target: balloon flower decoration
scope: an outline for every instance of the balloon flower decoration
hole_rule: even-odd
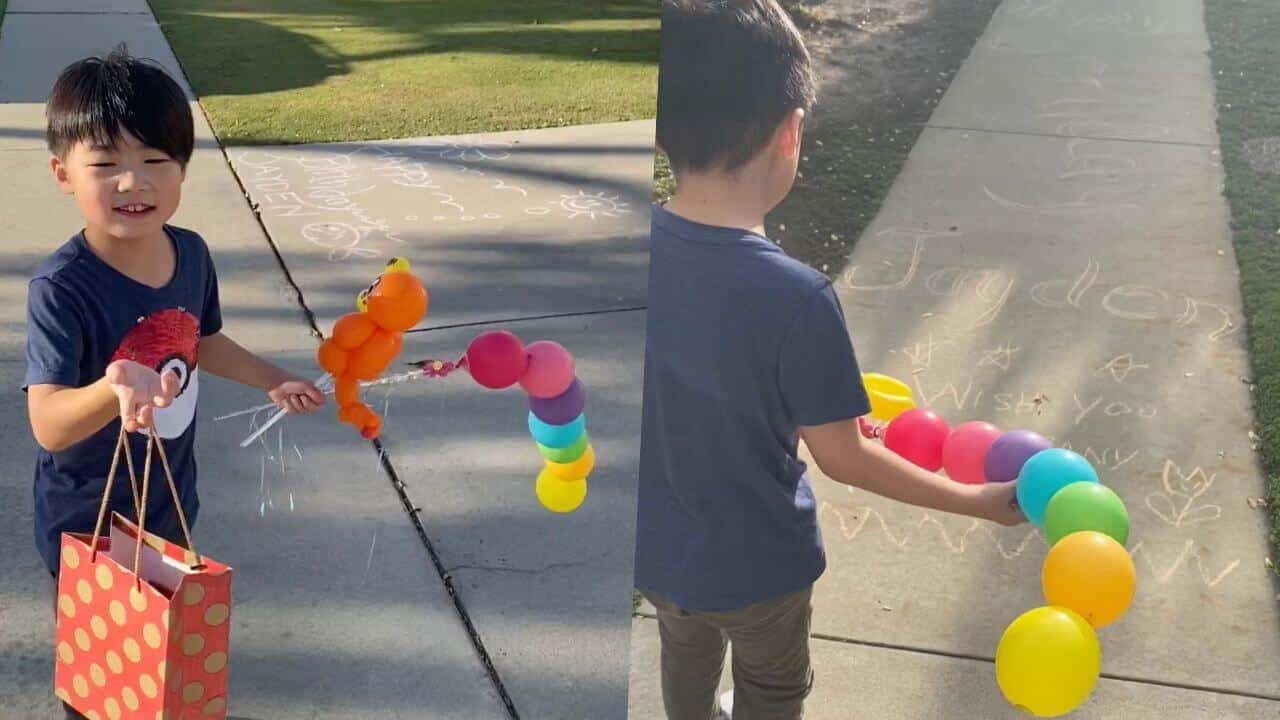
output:
[[[372,440],[379,436],[383,420],[359,398],[359,382],[373,380],[383,373],[402,348],[403,332],[415,326],[426,314],[428,307],[428,294],[424,286],[411,274],[408,261],[400,257],[390,260],[384,272],[357,298],[357,312],[343,316],[335,324],[331,336],[321,344],[317,352],[318,364],[334,377],[334,391],[339,420],[356,428],[364,438]]]
[[[968,422],[952,428],[934,412],[915,407],[910,388],[903,382],[871,372],[862,376],[871,404],[870,421],[859,419],[863,435],[883,438],[885,447],[929,471],[944,470],[951,479],[968,484],[1016,482],[1017,501],[1028,519],[1043,532],[1050,546],[1040,577],[1046,605],[1021,614],[1004,632],[995,654],[996,681],[1009,703],[1035,717],[1057,717],[1073,711],[1088,699],[1101,673],[1101,650],[1095,631],[1118,620],[1129,608],[1136,590],[1136,569],[1125,547],[1129,531],[1128,512],[1118,495],[1100,483],[1097,472],[1082,455],[1056,447],[1042,436],[1024,429],[1004,432],[985,422]]]

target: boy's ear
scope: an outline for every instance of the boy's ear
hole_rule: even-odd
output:
[[[800,152],[802,132],[805,114],[804,108],[796,108],[787,114],[779,125],[775,139],[775,146],[780,154],[787,160],[793,160]]]
[[[65,163],[56,155],[50,156],[50,169],[55,181],[59,188],[63,193],[70,194],[74,192]]]

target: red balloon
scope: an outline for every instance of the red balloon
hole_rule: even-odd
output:
[[[1000,430],[990,423],[975,421],[962,424],[953,430],[944,441],[942,461],[948,476],[952,479],[965,484],[983,484],[985,480],[985,461],[990,448],[1002,434]]]
[[[520,340],[512,333],[505,331],[494,331],[481,334],[472,341],[466,353],[466,359],[469,373],[476,382],[489,389],[504,389],[515,384],[528,368],[528,354]]]
[[[949,433],[949,427],[945,420],[931,411],[920,408],[914,408],[903,413],[889,423],[884,435],[884,443],[887,448],[920,467],[935,472],[942,467],[943,447]]]

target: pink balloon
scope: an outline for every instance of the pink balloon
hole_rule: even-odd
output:
[[[527,369],[528,357],[526,351],[519,339],[512,333],[505,331],[491,331],[477,336],[468,347],[465,357],[471,377],[479,384],[490,389],[503,389],[515,384]]]
[[[889,423],[884,435],[884,443],[887,448],[920,467],[935,472],[942,467],[943,447],[949,432],[949,427],[945,420],[933,412],[920,408],[914,408],[903,413]]]
[[[528,355],[528,363],[525,373],[519,378],[519,383],[530,396],[542,399],[554,398],[564,393],[572,383],[575,377],[574,361],[570,353],[562,346],[556,342],[543,340],[529,344],[526,348]]]
[[[989,450],[1002,434],[1000,430],[990,423],[975,421],[962,424],[954,429],[947,438],[943,447],[943,466],[951,479],[967,484],[983,484],[985,480],[985,462]]]

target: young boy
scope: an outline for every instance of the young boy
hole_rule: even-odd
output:
[[[677,192],[667,204],[653,209],[636,559],[636,585],[658,610],[663,698],[669,720],[704,720],[727,716],[715,696],[728,640],[733,645],[733,720],[784,720],[799,718],[813,679],[808,650],[811,587],[826,567],[813,494],[796,447],[801,436],[825,476],[912,505],[979,517],[1010,526],[1025,521],[1016,505],[1013,485],[964,486],[923,470],[861,436],[856,419],[870,410],[839,302],[827,277],[790,258],[764,236],[764,216],[788,194],[797,172],[803,122],[815,98],[807,53],[795,26],[774,0],[668,0],[663,4],[657,140],[676,174]]]
[[[209,249],[197,233],[166,225],[178,207],[185,170],[193,149],[193,121],[183,90],[159,68],[131,58],[121,49],[104,58],[92,58],[70,65],[56,81],[47,108],[50,167],[60,190],[74,196],[85,228],[40,264],[29,284],[26,390],[32,431],[39,445],[34,481],[36,547],[50,573],[57,575],[62,532],[92,532],[122,422],[140,473],[150,428],[163,441],[188,523],[194,523],[199,508],[193,440],[200,370],[267,391],[269,399],[295,413],[313,413],[325,399],[315,386],[248,352],[222,333],[217,281]],[[163,481],[147,498],[147,530],[181,543],[177,513]],[[134,518],[134,498],[122,465],[110,499],[110,509]],[[67,717],[81,717],[67,707]]]

